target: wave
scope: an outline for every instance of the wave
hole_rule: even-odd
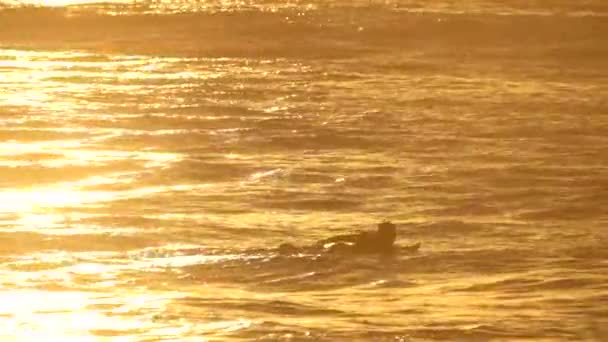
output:
[[[0,10],[0,38],[3,46],[43,49],[79,49],[91,51],[167,55],[218,57],[222,56],[243,57],[307,57],[332,58],[415,48],[434,49],[449,46],[452,53],[459,51],[470,51],[471,47],[486,48],[498,48],[508,46],[519,53],[523,50],[537,50],[531,44],[554,47],[547,54],[562,50],[559,54],[567,53],[573,56],[605,55],[607,47],[592,42],[608,33],[608,24],[604,18],[556,16],[539,17],[526,15],[514,16],[467,13],[416,13],[396,11],[392,8],[374,7],[353,9],[334,8],[305,11],[290,9],[277,11],[197,12],[161,14],[155,13],[127,13],[119,15],[66,8],[13,8]],[[532,35],[527,28],[531,24],[536,28]]]
[[[188,0],[174,0],[170,2],[161,2],[150,0],[142,0],[135,2],[127,0],[111,0],[107,1],[91,0],[53,0],[42,2],[35,2],[31,0],[0,0],[0,7],[33,7],[45,3],[51,7],[61,7],[65,6],[71,9],[104,11],[116,14],[138,12],[151,13],[206,12],[267,11],[274,12],[288,10],[306,11],[336,9],[363,9],[367,10],[380,8],[415,13],[441,13],[445,14],[476,13],[487,13],[505,15],[566,15],[577,16],[601,15],[608,12],[608,5],[602,0],[592,0],[581,2],[568,2],[560,0],[551,0],[533,3],[515,0],[502,1],[498,0],[477,0],[473,3],[465,3],[448,0],[437,0],[425,3],[415,0],[334,0],[330,1],[322,0],[293,0],[289,1],[271,0],[242,0],[238,1],[210,0],[204,2]]]

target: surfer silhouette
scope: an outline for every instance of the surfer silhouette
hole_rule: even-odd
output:
[[[332,252],[347,252],[361,254],[389,254],[394,252],[394,244],[397,234],[396,229],[396,225],[388,221],[384,221],[377,225],[377,231],[367,231],[351,234],[339,235],[318,241],[314,246],[305,248],[305,250],[322,250]],[[288,243],[280,244],[278,251],[282,254],[290,254],[302,252],[304,250]],[[407,251],[414,251],[421,247],[419,243],[415,245],[406,247]]]
[[[354,252],[363,253],[387,253],[391,251],[396,237],[396,226],[387,220],[377,225],[377,231],[366,231],[353,234],[340,235],[319,241],[316,246],[322,246],[325,248],[345,248],[339,244],[345,244],[350,247],[351,247]]]

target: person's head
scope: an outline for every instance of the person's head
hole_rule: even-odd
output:
[[[384,241],[392,245],[394,242],[396,238],[396,225],[392,223],[389,221],[384,221],[379,224],[378,225],[378,236]]]

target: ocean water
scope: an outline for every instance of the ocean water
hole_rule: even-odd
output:
[[[608,339],[608,5],[604,0],[348,1],[219,0],[72,4],[57,2],[40,7],[7,2],[0,7],[0,340],[4,341],[341,341],[604,341]],[[305,246],[332,235],[372,229],[385,218],[399,225],[398,246],[421,242],[421,251],[390,256],[325,254],[278,255],[275,247],[284,242]]]

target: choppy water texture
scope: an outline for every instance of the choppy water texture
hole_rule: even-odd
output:
[[[242,340],[347,341],[568,340],[603,341],[608,339],[608,7],[604,0],[574,1],[294,1],[250,0],[246,1],[142,2],[41,8],[2,6],[0,13],[0,331],[1,341],[225,341]],[[305,245],[332,235],[369,228],[384,218],[399,223],[399,245],[422,241],[421,252],[390,257],[325,255],[278,256],[273,248],[283,242]]]

